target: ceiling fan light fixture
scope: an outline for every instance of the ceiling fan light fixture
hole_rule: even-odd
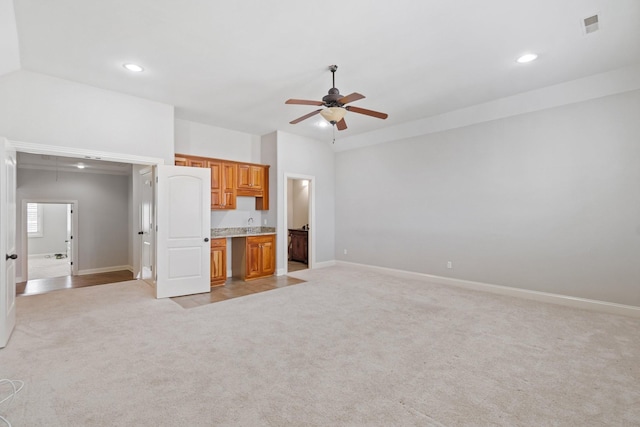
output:
[[[324,109],[320,112],[321,116],[331,123],[334,124],[342,120],[345,116],[347,112],[346,108],[338,107],[331,107]]]

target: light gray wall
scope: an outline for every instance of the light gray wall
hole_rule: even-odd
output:
[[[67,238],[67,204],[54,204],[44,203],[39,205],[39,209],[42,209],[42,237],[28,237],[28,255],[65,253],[67,248],[65,241]]]
[[[264,163],[261,158],[261,145],[259,136],[186,120],[175,119],[175,153],[185,154],[243,162],[256,163]],[[219,210],[211,211],[211,228],[218,228],[247,226],[249,217],[254,219],[253,226],[264,225],[265,212],[255,210],[255,197],[238,196],[236,210]]]
[[[297,174],[314,177],[315,205],[315,236],[315,261],[321,263],[335,260],[335,155],[329,143],[278,131],[277,136],[277,164],[278,168],[277,179],[277,205],[281,211],[284,204],[284,193],[287,189],[287,184],[284,179],[286,173]],[[283,218],[282,212],[278,212],[278,254],[282,254],[286,244],[287,234]],[[278,267],[283,268],[286,260],[278,259]]]
[[[336,161],[336,259],[410,271],[639,306],[640,300],[640,90],[404,140],[338,153]],[[453,262],[453,269],[447,269],[447,261]]]
[[[129,265],[129,219],[129,176],[71,172],[59,172],[51,171],[17,168],[17,202],[20,207],[23,199],[39,199],[78,200],[78,231],[76,232],[79,257],[78,262],[79,271]],[[19,254],[22,250],[21,233],[18,233],[17,245]],[[22,216],[18,215],[18,230],[22,230]],[[22,276],[21,271],[16,276]]]

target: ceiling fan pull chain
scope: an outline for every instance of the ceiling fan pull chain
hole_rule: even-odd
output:
[[[335,144],[335,125],[332,125],[333,140],[333,144]]]

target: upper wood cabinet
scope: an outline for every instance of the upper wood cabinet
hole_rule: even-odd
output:
[[[263,193],[263,188],[265,171],[265,167],[260,165],[238,164],[237,187],[238,192],[242,195],[254,195]]]
[[[181,154],[175,154],[175,166],[207,167],[211,169],[211,209],[215,210],[236,209],[236,196],[244,196],[255,197],[255,210],[269,210],[269,165],[265,165],[235,162],[228,160],[201,157]]]
[[[202,158],[188,157],[186,156],[176,155],[175,160],[175,165],[180,166],[199,167],[204,168],[208,167],[207,160]]]
[[[208,164],[211,170],[211,209],[236,209],[236,190],[234,185],[236,178],[237,164],[223,161],[209,161]]]

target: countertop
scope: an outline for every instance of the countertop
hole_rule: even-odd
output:
[[[221,228],[217,228],[211,229],[211,238],[232,237],[243,237],[261,235],[272,235],[277,233],[275,227],[270,227],[258,226],[256,227],[241,227]]]

